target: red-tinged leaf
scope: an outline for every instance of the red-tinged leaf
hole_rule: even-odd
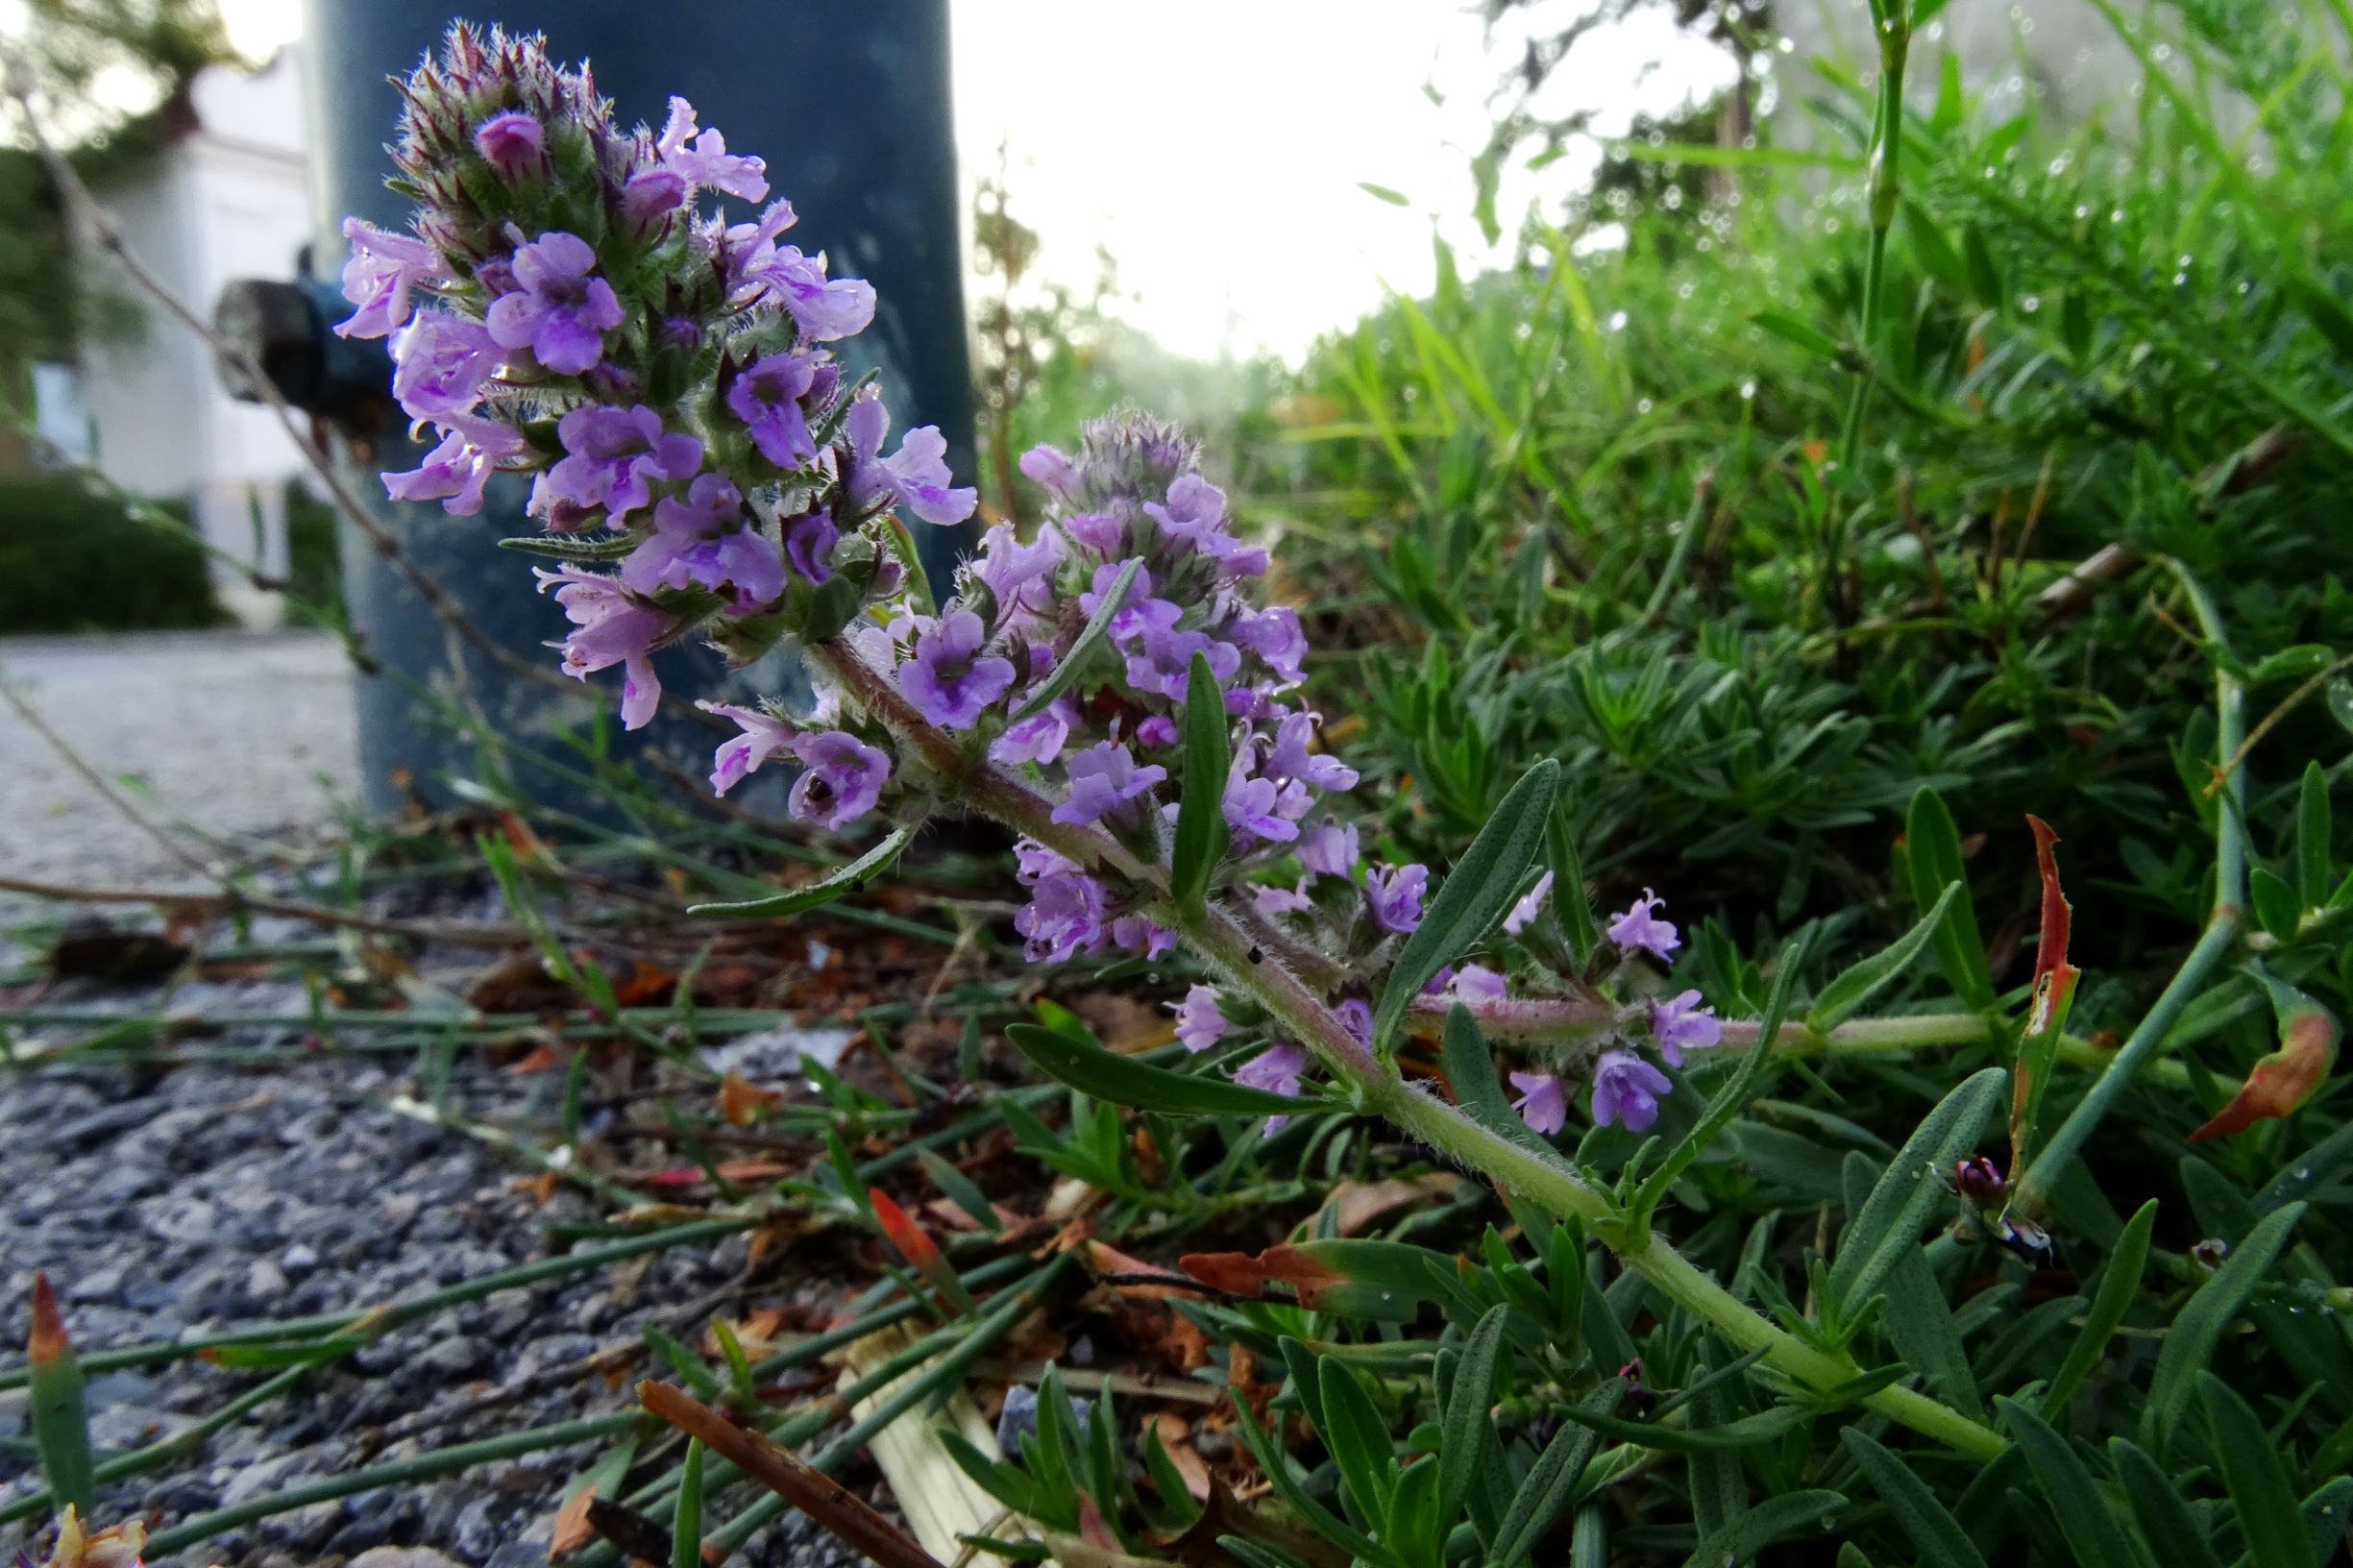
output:
[[[2283,1020],[2281,1048],[2258,1062],[2233,1099],[2189,1137],[2192,1142],[2240,1132],[2261,1121],[2284,1116],[2302,1105],[2328,1077],[2336,1062],[2341,1029],[2332,1015],[2315,1004],[2292,1010]]]
[[[69,1355],[71,1348],[56,1301],[53,1289],[44,1272],[36,1272],[32,1294],[32,1321],[28,1343],[28,1359],[36,1366],[56,1361]]]
[[[944,1304],[965,1314],[977,1311],[973,1299],[924,1229],[881,1188],[870,1187],[868,1196],[878,1222],[887,1239],[903,1260],[929,1283]]]
[[[2041,883],[2039,932],[2029,1013],[2016,1061],[2009,1130],[2012,1171],[2024,1169],[2044,1095],[2047,1090],[2080,971],[2067,961],[2072,909],[2063,892],[2053,848],[2059,841],[2054,829],[2031,814],[2026,819],[2034,838]]]

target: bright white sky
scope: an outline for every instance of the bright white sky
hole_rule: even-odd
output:
[[[968,185],[1009,146],[1013,213],[1044,237],[1040,272],[1083,289],[1092,283],[1098,243],[1112,252],[1124,296],[1119,313],[1174,351],[1199,356],[1267,350],[1289,356],[1379,301],[1385,287],[1420,293],[1434,281],[1433,224],[1475,269],[1483,253],[1470,211],[1469,156],[1484,141],[1487,95],[1524,33],[1487,41],[1471,0],[953,0],[958,135]],[[1547,108],[1599,107],[1603,132],[1620,132],[1635,109],[1666,110],[1728,79],[1726,62],[1654,12],[1579,44],[1575,75],[1556,79]],[[219,0],[236,45],[262,57],[300,31],[298,0]],[[1507,228],[1531,199],[1571,187],[1590,171],[1591,155],[1506,179],[1500,210]],[[1548,30],[1583,10],[1587,0],[1544,0],[1533,13]],[[1366,181],[1406,194],[1402,208],[1365,193]]]

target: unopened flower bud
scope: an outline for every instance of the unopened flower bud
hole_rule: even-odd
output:
[[[1988,1157],[1975,1156],[1956,1162],[1953,1170],[1954,1188],[1965,1197],[1978,1204],[1988,1204],[2000,1201],[2006,1189],[2005,1180],[1999,1167]]]

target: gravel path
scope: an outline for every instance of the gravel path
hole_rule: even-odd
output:
[[[331,820],[332,791],[350,793],[356,780],[352,676],[338,642],[317,633],[204,632],[0,640],[0,674],[99,772],[138,781],[156,817],[231,835],[299,832]],[[189,873],[109,804],[13,712],[0,708],[0,867],[10,874],[55,881],[179,883]]]
[[[0,1345],[24,1344],[33,1272],[48,1271],[77,1348],[91,1351],[404,1299],[550,1256],[550,1227],[597,1221],[601,1211],[571,1187],[543,1199],[519,1182],[520,1166],[478,1140],[390,1110],[414,1058],[331,1056],[257,1071],[205,1065],[155,1069],[60,1066],[0,1076]],[[741,1237],[697,1242],[442,1310],[317,1372],[168,1467],[101,1489],[101,1518],[144,1515],[159,1528],[300,1482],[456,1444],[626,1408],[627,1392],[585,1366],[588,1358],[641,1343],[639,1325],[651,1322],[691,1342],[715,1309],[736,1317],[765,1306],[796,1307],[821,1321],[841,1295],[823,1259],[772,1255],[751,1274]],[[324,1502],[234,1530],[167,1562],[244,1568],[325,1568],[378,1546],[434,1547],[468,1568],[525,1568],[544,1562],[562,1490],[610,1441],[537,1453],[451,1476]],[[190,1360],[90,1373],[86,1397],[101,1456],[155,1442],[183,1430],[271,1375]],[[519,1074],[461,1054],[450,1078],[451,1106],[478,1119],[544,1115],[556,1073]],[[749,1568],[821,1568],[855,1560],[797,1514],[756,1535],[732,1561]],[[0,1392],[0,1507],[38,1487],[22,1391]],[[175,1011],[281,1011],[300,1005],[280,983],[183,987]],[[22,1523],[0,1526],[0,1562],[38,1541]]]

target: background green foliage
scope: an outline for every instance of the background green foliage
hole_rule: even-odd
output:
[[[2202,915],[2175,752],[2210,696],[2205,659],[2163,574],[2141,564],[2077,595],[2058,580],[2104,550],[2181,558],[2220,596],[2261,715],[2353,642],[2342,496],[2353,462],[2353,319],[2345,311],[2353,216],[2341,80],[2274,23],[2235,29],[2200,7],[2158,10],[2141,47],[2169,59],[2130,106],[2088,125],[1983,114],[1950,65],[1921,50],[1878,342],[1858,343],[1870,91],[1833,66],[1805,94],[1812,152],[1630,140],[1588,204],[1523,230],[1521,266],[1464,282],[1443,254],[1434,296],[1402,299],[1322,347],[1290,388],[1294,422],[1256,468],[1261,514],[1286,527],[1292,582],[1322,600],[1316,698],[1329,715],[1363,715],[1403,845],[1443,856],[1535,756],[1562,759],[1595,872],[1612,895],[1645,882],[1725,918],[1746,941],[1851,907],[1882,912],[1850,938],[1891,929],[1888,845],[1906,800],[1924,783],[1952,797],[2005,978],[2031,901],[2030,810],[2057,826],[2083,876],[2119,885],[2118,916],[2082,934],[2094,957],[2125,961]],[[2273,734],[2281,753],[2342,744],[2324,701],[2303,701]],[[1859,453],[1841,462],[1841,421],[1861,365],[1875,373]],[[2263,794],[2257,823],[2277,826],[2281,800]]]
[[[0,479],[0,625],[12,633],[60,633],[105,629],[171,629],[219,625],[223,618],[212,593],[206,557],[193,530],[179,535],[140,521],[73,474]],[[182,516],[184,507],[165,508]]]

